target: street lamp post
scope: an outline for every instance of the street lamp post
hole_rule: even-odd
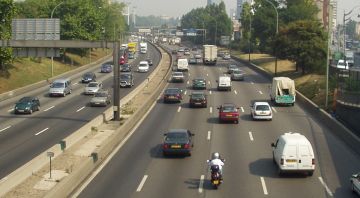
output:
[[[271,1],[267,0],[264,0],[271,4],[271,6],[275,9],[276,15],[276,37],[278,34],[278,12],[276,7]],[[276,48],[274,49],[275,53],[275,70],[274,75],[277,76],[277,59],[276,52]]]
[[[53,56],[51,56],[51,77],[53,77],[54,73],[54,65]],[[53,18],[53,14],[56,8],[60,6],[60,5],[64,3],[64,2],[65,1],[61,2],[54,7],[51,13],[51,18],[50,16],[51,20]]]
[[[217,20],[215,20],[216,27],[215,28],[215,46],[217,43]]]

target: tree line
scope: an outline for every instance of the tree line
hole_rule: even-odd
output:
[[[111,40],[119,39],[121,33],[126,32],[128,28],[123,17],[122,12],[125,5],[122,3],[114,3],[108,4],[108,0],[27,0],[19,2],[15,2],[12,0],[0,0],[0,17],[2,20],[0,23],[0,38],[3,40],[11,39],[11,20],[14,18],[50,18],[52,10],[53,12],[53,18],[60,18],[60,36],[61,40],[88,40],[92,41],[97,40]],[[12,60],[11,53],[11,48],[0,48],[0,70],[6,70],[6,65],[10,64]],[[74,49],[73,51],[81,55],[85,55],[90,51],[82,49]]]

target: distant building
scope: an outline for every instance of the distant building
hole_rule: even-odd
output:
[[[237,5],[236,10],[236,18],[238,21],[241,17],[241,14],[243,7],[244,0],[237,0],[237,4],[235,5]]]
[[[337,24],[337,10],[338,12],[337,8],[338,10],[337,4],[337,0],[330,0],[330,4],[332,9],[332,26],[333,30],[336,30]]]
[[[320,21],[323,25],[326,30],[330,29],[329,28],[329,21],[331,21],[330,25],[332,26],[331,29],[335,26],[333,26],[334,21],[334,19],[336,23],[337,7],[337,5],[336,0],[315,0],[315,2],[318,8],[319,8],[319,12],[317,16]],[[334,8],[334,4],[335,6],[335,11]]]
[[[207,0],[207,5],[213,4],[217,4],[221,3],[222,0]]]

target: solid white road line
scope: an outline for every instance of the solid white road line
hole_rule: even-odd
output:
[[[254,141],[253,136],[251,130],[249,133],[250,140],[253,141]]]
[[[211,106],[209,111],[210,111],[211,114],[212,112],[212,108]]]
[[[84,109],[86,107],[84,106],[80,108],[75,112],[78,112]]]
[[[185,91],[184,94],[185,96],[187,93],[187,91]]]
[[[211,89],[209,92],[210,96],[212,93]]]
[[[149,175],[144,175],[144,176],[139,185],[136,191],[139,192],[140,192],[142,188],[145,183],[148,176]]]
[[[240,107],[242,112],[244,112],[244,108],[242,107]]]
[[[48,130],[50,128],[46,128],[44,129],[39,132],[35,134],[35,136],[39,135],[44,132]]]
[[[92,173],[88,179],[76,190],[72,196],[72,198],[77,198],[80,194],[89,184],[104,168],[111,160],[115,154],[116,154],[132,135],[151,111],[154,107],[156,103],[156,100],[149,109],[141,119],[132,130],[132,131],[127,134],[126,136],[121,142],[108,156],[100,166],[94,171]]]
[[[198,192],[201,193],[203,192],[203,185],[205,176],[203,175],[201,175],[199,183],[199,187]]]
[[[11,112],[15,109],[13,107],[12,109],[10,109],[6,112]]]
[[[323,178],[322,177],[318,177],[321,183],[324,187],[329,195],[329,196],[333,197],[333,194],[326,184],[323,180]]]
[[[44,110],[45,112],[55,107],[56,106],[52,106]]]
[[[177,112],[180,112],[181,110],[181,106],[179,106]]]
[[[211,131],[208,131],[207,138],[207,140],[210,140],[211,138]]]
[[[277,113],[277,110],[273,107],[271,107],[274,112]]]
[[[0,132],[2,132],[10,128],[12,126],[10,125],[2,129],[0,129]]]
[[[235,90],[234,91],[234,92],[237,96],[237,91]]]
[[[268,194],[265,182],[263,177],[260,177],[263,190],[264,194],[267,195],[268,195]]]
[[[260,91],[259,92],[262,96],[263,93]]]

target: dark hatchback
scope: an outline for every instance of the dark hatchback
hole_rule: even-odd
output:
[[[96,77],[95,73],[91,72],[89,72],[85,73],[82,77],[82,83],[96,82],[94,81],[96,81]]]
[[[203,78],[196,78],[192,80],[192,85],[193,89],[206,89],[206,80]]]
[[[130,64],[123,64],[125,65],[120,65],[120,71],[123,72],[131,72],[132,68]]]
[[[205,93],[203,92],[197,91],[199,92],[192,92],[191,96],[190,94],[189,105],[191,107],[201,107],[206,108],[207,106],[207,97]]]
[[[164,93],[164,98],[163,96],[164,103],[175,102],[181,102],[182,98],[182,90],[178,88],[167,88]]]
[[[164,135],[165,137],[162,146],[163,155],[166,156],[172,154],[184,155],[191,156],[191,151],[194,145],[193,142],[193,136],[195,135],[188,130],[186,129],[171,129],[166,133]]]
[[[34,97],[22,97],[15,105],[14,112],[15,114],[24,113],[32,114],[35,111],[39,111],[40,109],[40,102],[38,98]]]

